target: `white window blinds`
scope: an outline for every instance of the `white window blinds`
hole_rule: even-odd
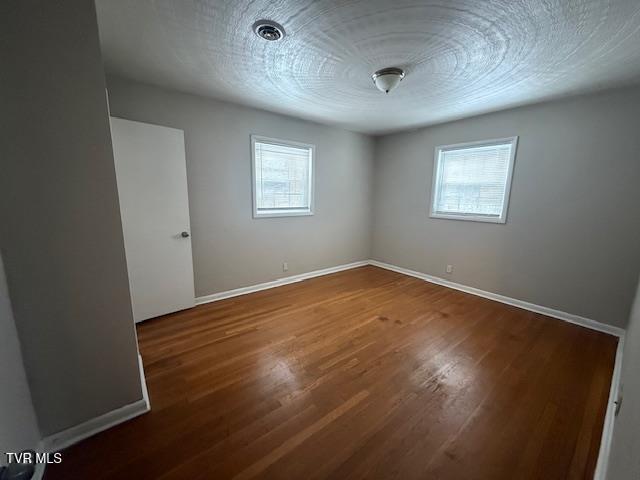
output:
[[[312,174],[313,146],[286,145],[282,142],[275,143],[264,139],[254,139],[254,215],[259,216],[277,216],[311,214],[312,198]]]
[[[516,138],[482,144],[471,144],[438,148],[432,204],[432,217],[454,218],[504,222],[505,218]]]

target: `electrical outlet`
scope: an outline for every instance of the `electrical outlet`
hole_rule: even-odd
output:
[[[285,261],[282,265],[283,272],[289,271],[288,270],[288,263],[286,262]]]
[[[451,274],[453,271],[453,266],[451,265],[446,265],[446,273]]]

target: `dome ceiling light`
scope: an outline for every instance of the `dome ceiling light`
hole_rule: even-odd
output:
[[[382,92],[387,93],[396,88],[405,76],[404,70],[396,67],[390,67],[388,68],[384,68],[373,73],[372,79],[376,87]]]
[[[253,30],[256,35],[268,41],[276,41],[281,40],[285,36],[285,32],[283,27],[279,24],[275,22],[268,20],[259,20],[253,24]]]

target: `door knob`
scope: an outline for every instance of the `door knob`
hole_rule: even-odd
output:
[[[181,233],[181,237],[186,238],[187,238],[191,235],[188,232],[184,231],[182,232]]]

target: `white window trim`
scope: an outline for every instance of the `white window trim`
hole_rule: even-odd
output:
[[[515,159],[518,140],[518,136],[503,138],[461,143],[449,145],[443,145],[435,147],[434,154],[434,161],[431,196],[430,212],[429,216],[432,218],[493,223],[497,223],[502,224],[506,223]],[[434,210],[435,204],[435,197],[439,187],[440,177],[440,156],[443,151],[452,150],[463,148],[488,146],[511,143],[511,153],[508,166],[503,207],[500,217],[469,214],[447,214],[439,213]]]
[[[300,142],[278,139],[264,136],[254,135],[250,135],[251,161],[252,202],[253,208],[253,218],[257,219],[262,218],[305,216],[310,216],[314,215],[314,194],[316,151],[315,145]],[[311,150],[311,157],[309,173],[309,209],[297,209],[289,211],[275,211],[271,213],[259,213],[257,206],[256,183],[256,170],[255,147],[256,142],[268,143],[277,145],[307,148]]]

